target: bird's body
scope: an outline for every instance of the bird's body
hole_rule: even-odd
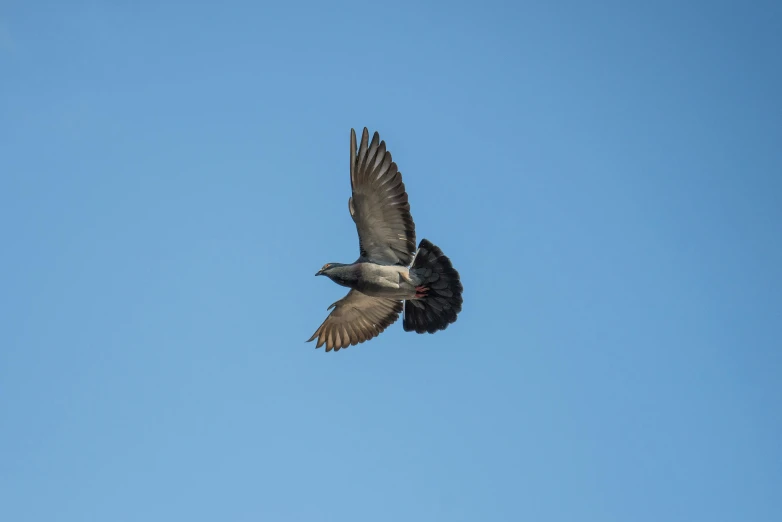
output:
[[[455,321],[462,307],[462,285],[458,273],[440,249],[424,238],[415,250],[415,228],[401,175],[376,131],[370,144],[366,127],[362,135],[361,144],[357,151],[355,131],[351,130],[350,168],[352,195],[349,199],[349,211],[356,225],[359,237],[360,253],[358,260],[351,264],[328,263],[315,275],[325,275],[338,284],[351,289],[346,296],[329,307],[333,311],[309,340],[318,339],[317,348],[325,344],[328,351],[347,347],[375,337],[396,320],[404,308],[403,329],[420,333],[441,331]]]
[[[339,266],[329,271],[328,275],[335,282],[343,286],[357,290],[369,296],[403,300],[415,298],[418,279],[415,274],[411,274],[408,267],[396,265],[382,265],[366,261]]]

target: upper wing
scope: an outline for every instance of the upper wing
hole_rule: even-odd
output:
[[[318,338],[316,349],[326,343],[326,351],[337,350],[366,341],[378,335],[397,320],[402,310],[402,301],[385,298],[372,297],[351,289],[346,296],[330,306],[335,308],[308,341]]]
[[[368,143],[368,130],[364,128],[360,146],[357,153],[355,130],[351,129],[350,166],[352,196],[349,200],[349,210],[356,225],[359,237],[361,258],[379,264],[408,266],[412,260],[415,250],[415,226],[410,213],[410,208],[402,177],[385,146],[385,142],[379,140],[379,134],[375,131],[371,144]]]

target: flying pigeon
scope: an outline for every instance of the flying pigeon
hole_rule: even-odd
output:
[[[350,173],[352,192],[348,206],[359,236],[360,256],[353,264],[327,263],[315,275],[325,275],[338,284],[351,289],[346,296],[328,307],[334,309],[309,340],[317,339],[316,348],[326,345],[326,351],[345,348],[374,338],[395,322],[404,309],[403,327],[405,331],[436,333],[455,321],[462,308],[462,287],[459,274],[441,250],[424,238],[415,251],[415,225],[410,213],[410,207],[401,174],[376,131],[370,144],[368,130],[364,128],[358,152],[355,129],[351,129],[350,148]]]

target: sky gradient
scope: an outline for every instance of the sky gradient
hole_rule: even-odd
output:
[[[0,519],[7,521],[292,521],[777,522],[782,519],[782,84],[782,5],[778,2],[400,2],[394,3],[302,2],[268,7],[262,2],[76,2],[0,2]],[[463,276],[465,303],[458,322],[433,336],[404,333],[400,322],[369,343],[328,354],[305,343],[345,289],[313,274],[326,262],[353,262],[359,250],[349,212],[349,130],[379,130],[404,177],[418,234],[440,246]]]

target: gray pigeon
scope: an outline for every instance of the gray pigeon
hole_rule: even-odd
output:
[[[402,176],[376,131],[370,144],[368,130],[364,128],[358,153],[355,130],[351,129],[350,154],[350,169],[352,196],[349,200],[349,210],[359,233],[360,257],[353,264],[327,263],[315,274],[327,276],[336,283],[351,289],[346,296],[328,307],[335,308],[307,342],[317,339],[316,349],[326,344],[326,351],[337,350],[374,338],[395,322],[404,308],[403,329],[409,331],[434,333],[454,322],[462,307],[462,287],[459,274],[441,250],[424,238],[415,251],[415,229]]]

